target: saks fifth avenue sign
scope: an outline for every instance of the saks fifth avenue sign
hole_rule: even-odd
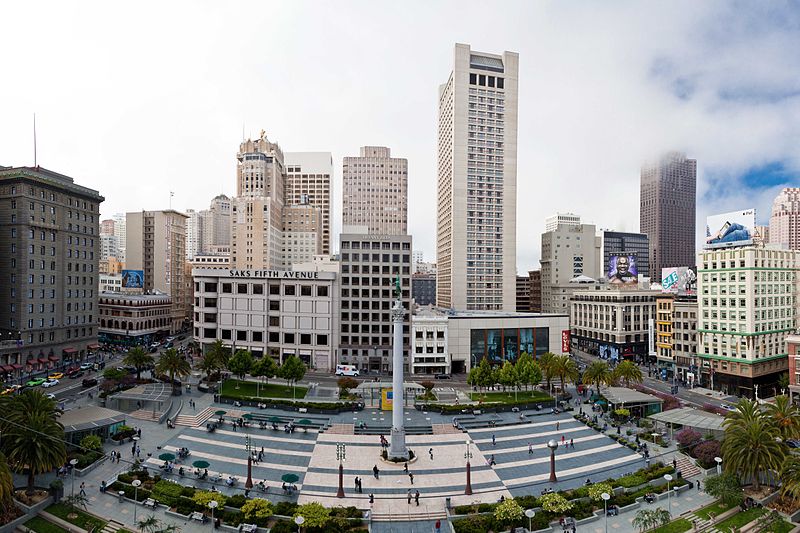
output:
[[[319,271],[288,271],[266,270],[242,270],[228,269],[228,277],[233,278],[268,279],[320,279]]]

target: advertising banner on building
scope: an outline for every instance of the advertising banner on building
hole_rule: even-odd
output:
[[[561,349],[563,354],[570,353],[570,346],[571,342],[570,334],[570,330],[562,330],[562,335],[561,339],[562,345]]]
[[[756,219],[755,209],[748,209],[744,210],[708,216],[706,224],[706,239],[705,248],[710,249],[749,245],[753,243],[753,238]]]
[[[671,267],[667,268],[662,268],[662,292],[675,294],[679,296],[691,296],[696,295],[696,281],[697,279],[695,267]]]
[[[626,255],[610,255],[608,268],[607,279],[610,284],[636,287],[638,284],[638,267],[636,261],[636,256],[631,253]]]
[[[140,289],[144,287],[144,270],[121,270],[122,282],[122,288]]]
[[[389,389],[381,389],[381,410],[387,411],[391,411],[393,407],[393,391],[390,387]]]

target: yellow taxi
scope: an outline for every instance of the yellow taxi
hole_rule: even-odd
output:
[[[60,372],[57,372],[50,374],[48,377],[49,380],[59,380],[63,378],[64,376],[64,374]]]

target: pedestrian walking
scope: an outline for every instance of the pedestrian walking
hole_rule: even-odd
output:
[[[561,442],[563,446],[565,442],[565,437],[563,434],[561,437]]]
[[[676,469],[677,469],[677,462],[675,458],[673,458],[672,465],[673,463],[673,468]]]
[[[379,479],[379,470],[377,466],[378,465],[374,465],[373,470],[373,474],[376,479]]]
[[[373,505],[374,503],[374,496],[375,495],[371,494],[369,496],[369,501],[370,505]]]
[[[408,463],[406,463],[408,462],[404,463],[404,473],[408,474],[409,473],[408,468]]]
[[[496,439],[495,434],[492,434],[492,445],[495,446],[496,444]]]
[[[435,532],[436,533],[441,533],[441,523],[439,519],[436,520],[434,528]]]
[[[556,431],[559,431],[560,427],[560,422],[556,422]]]
[[[82,496],[86,496],[85,486],[85,482],[81,482],[80,487],[80,495]]]
[[[419,493],[418,489],[415,493],[415,500],[416,506],[419,506],[420,491]]]
[[[412,489],[408,489],[407,494],[407,501],[408,505],[410,505],[412,497],[411,490]]]
[[[141,428],[138,428],[137,431],[137,436],[141,438],[141,433],[142,435]]]
[[[407,474],[409,475],[410,482],[413,486],[414,482],[414,477],[412,473]]]
[[[358,489],[358,477],[356,476],[354,480],[354,485],[356,492]]]
[[[533,454],[532,442],[531,444],[529,441],[528,446],[528,454]]]
[[[431,447],[429,450],[430,460],[433,461],[434,459],[433,450]]]
[[[574,449],[574,441],[572,437],[569,444],[570,448]]]

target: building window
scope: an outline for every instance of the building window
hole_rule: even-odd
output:
[[[252,287],[253,294],[256,295],[263,295],[264,289],[264,288],[263,284],[254,284]]]
[[[252,341],[255,342],[263,342],[263,332],[259,331],[255,331],[253,332],[252,333]]]
[[[221,339],[224,340],[230,340],[231,338],[231,330],[227,329],[222,329],[221,332]]]
[[[221,293],[228,294],[232,293],[232,284],[230,283],[223,283],[222,285],[222,289]]]
[[[236,335],[237,341],[246,341],[247,339],[247,331],[243,331],[237,330]]]
[[[284,295],[290,295],[294,296],[295,294],[295,285],[288,284],[284,286]]]
[[[247,285],[248,284],[241,283],[237,284],[237,294],[248,294]]]
[[[309,285],[302,285],[301,288],[301,296],[312,296],[312,287]]]
[[[328,336],[323,334],[318,334],[317,337],[317,345],[327,345],[328,343]]]
[[[300,344],[303,345],[310,345],[311,343],[311,334],[305,333],[301,333],[300,336]]]
[[[294,344],[295,342],[295,337],[294,333],[284,333],[284,343],[287,344]]]
[[[268,338],[270,343],[279,343],[280,341],[280,336],[279,332],[269,332],[268,334]]]

